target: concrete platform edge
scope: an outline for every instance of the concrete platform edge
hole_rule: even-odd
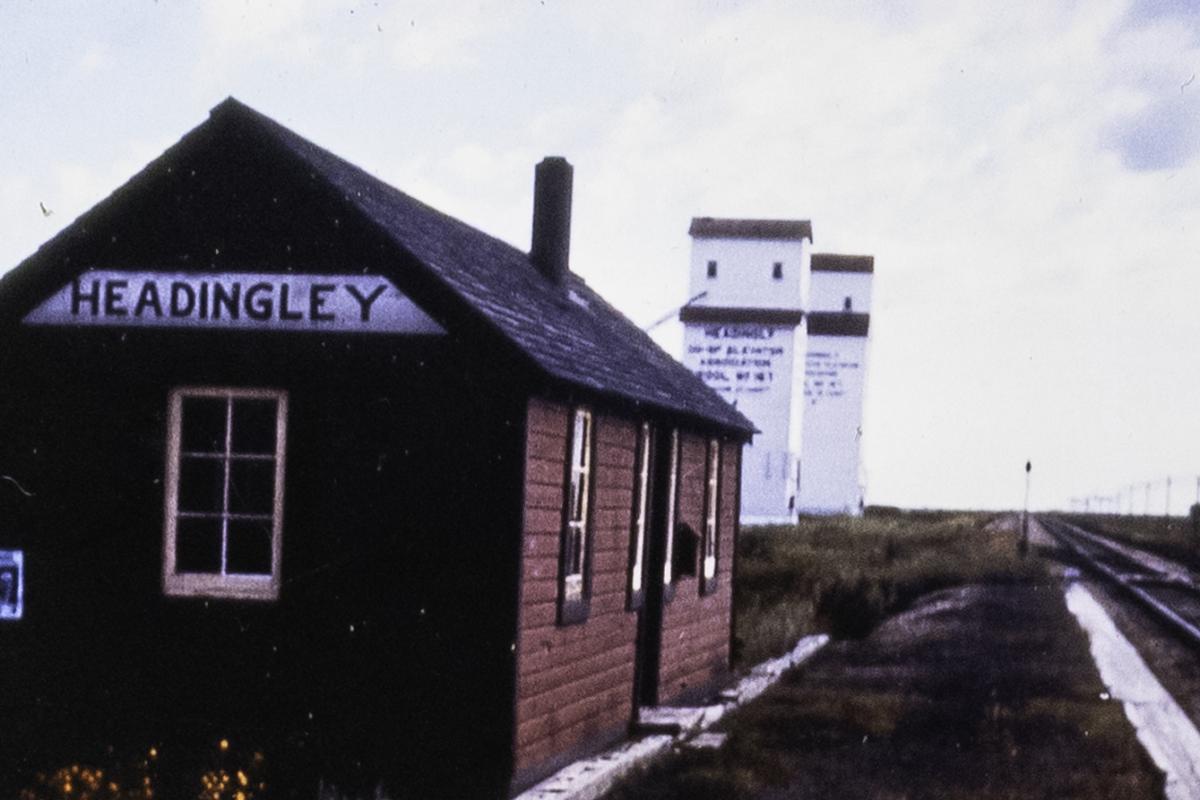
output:
[[[804,663],[828,643],[829,636],[822,634],[803,637],[789,653],[756,666],[732,687],[721,693],[724,702],[695,708],[661,708],[650,710],[652,716],[659,720],[671,712],[676,712],[678,731],[671,733],[653,733],[625,743],[598,755],[575,762],[517,796],[514,800],[596,800],[615,786],[618,781],[636,768],[647,764],[671,751],[673,747],[694,737],[718,722],[726,713],[758,697],[792,668]]]
[[[1080,582],[1068,582],[1065,588],[1067,606],[1088,636],[1091,654],[1102,679],[1113,699],[1123,704],[1126,716],[1134,727],[1138,738],[1154,762],[1165,774],[1165,795],[1168,800],[1200,800],[1200,732],[1158,680],[1132,644],[1128,641],[1093,595]]]

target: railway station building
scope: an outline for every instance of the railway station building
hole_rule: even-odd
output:
[[[318,781],[364,796],[377,788],[410,797],[506,797],[574,759],[622,738],[643,707],[702,699],[728,678],[742,447],[754,433],[752,424],[568,270],[572,167],[557,157],[537,165],[531,252],[508,245],[414,199],[231,98],[133,178],[0,280],[0,571],[6,598],[0,623],[0,793],[16,794],[22,776],[70,763],[95,763],[156,747],[165,797],[207,744],[218,740],[261,753],[277,796],[314,796]]]

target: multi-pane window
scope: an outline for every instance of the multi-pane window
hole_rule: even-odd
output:
[[[783,277],[783,262],[774,262],[772,271],[772,275],[773,279],[777,280],[781,280]]]
[[[586,577],[590,505],[590,478],[592,457],[593,421],[591,413],[585,409],[576,409],[572,418],[570,436],[567,507],[564,521],[561,594],[565,622],[571,617],[570,606],[584,603],[586,599]]]
[[[717,267],[718,269],[717,261],[713,260],[709,260],[707,263],[706,270],[707,277],[711,279],[717,277]]]
[[[668,459],[669,457],[666,505],[665,548],[663,574],[663,586],[669,586],[674,579],[673,568],[674,546],[678,484],[679,460],[679,433],[677,429],[671,431]]]
[[[164,587],[167,594],[274,600],[279,593],[287,403],[287,393],[273,389],[205,388],[180,388],[171,393],[169,402],[164,571]]]
[[[642,423],[639,429],[635,467],[634,500],[632,520],[629,587],[630,591],[630,606],[635,607],[640,604],[640,598],[643,587],[645,547],[649,513],[649,491],[652,429],[649,423]]]
[[[720,444],[717,439],[709,440],[706,476],[705,507],[705,516],[703,542],[703,561],[702,576],[706,593],[711,590],[713,581],[716,577],[717,563],[719,488],[720,484]]]

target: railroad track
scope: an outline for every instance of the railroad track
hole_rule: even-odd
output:
[[[1200,650],[1200,579],[1186,567],[1133,547],[1112,542],[1106,538],[1054,517],[1037,517],[1043,528],[1079,557],[1089,569],[1113,582],[1191,646]]]

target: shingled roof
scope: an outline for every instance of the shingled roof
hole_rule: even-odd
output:
[[[841,272],[874,273],[874,257],[869,255],[853,255],[822,253],[814,253],[811,257],[811,270],[815,272]]]
[[[805,220],[755,219],[742,219],[699,217],[692,220],[688,233],[695,238],[727,238],[789,240],[813,240],[811,221]]]
[[[210,119],[197,129],[229,123],[258,130],[267,146],[274,142],[299,159],[303,165],[445,287],[491,330],[510,344],[549,379],[669,412],[681,413],[748,436],[755,426],[684,366],[665,353],[653,340],[572,273],[559,285],[545,278],[530,261],[529,254],[424,204],[230,97],[211,110]]]

